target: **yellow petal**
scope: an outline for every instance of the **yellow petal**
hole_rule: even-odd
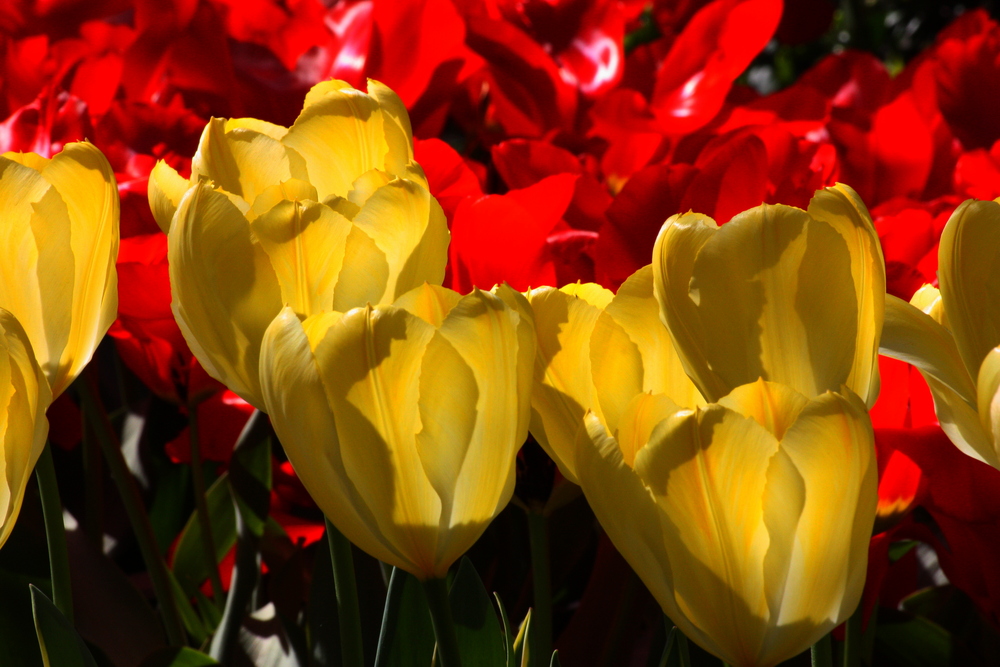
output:
[[[664,394],[639,393],[632,399],[622,412],[615,437],[621,449],[624,463],[633,468],[636,455],[649,441],[655,428],[665,419],[684,409]]]
[[[45,445],[49,425],[45,415],[52,398],[47,379],[36,361],[27,334],[10,312],[0,309],[0,423],[2,427],[0,439],[0,547],[5,542],[14,527],[32,471]]]
[[[880,242],[867,208],[855,191],[848,186],[840,183],[817,191],[809,204],[808,212],[812,218],[828,223],[841,234],[848,246],[858,308],[858,329],[853,368],[845,384],[865,400],[870,407],[878,397],[878,348],[884,316],[885,278],[885,265]]]
[[[226,191],[240,197],[250,204],[268,187],[293,178],[305,179],[304,167],[293,169],[288,153],[280,140],[247,126],[250,119],[240,119],[231,122],[220,118],[212,118],[204,129],[197,151],[192,160],[192,181],[207,178]]]
[[[910,300],[910,304],[929,315],[940,324],[948,328],[947,324],[944,320],[944,311],[940,291],[936,288],[929,284],[925,284],[914,293]]]
[[[313,202],[283,201],[253,221],[250,226],[270,260],[281,289],[282,302],[301,315],[307,316],[331,309],[334,302],[334,291],[343,263],[347,238],[352,228],[351,222],[325,205]]]
[[[591,339],[591,359],[595,383],[605,423],[613,432],[621,410],[635,394],[641,392],[664,393],[680,406],[693,407],[705,402],[697,388],[685,373],[680,358],[674,348],[668,331],[659,319],[659,307],[654,295],[652,266],[647,266],[639,270],[623,283],[615,296],[598,320]]]
[[[804,407],[809,403],[809,399],[788,386],[757,379],[759,381],[738,387],[718,402],[720,404],[742,415],[753,419],[781,441],[786,431],[795,421]]]
[[[344,81],[331,79],[314,84],[307,93],[303,105],[303,109],[310,107],[320,102],[329,95],[335,95],[338,91],[347,90],[354,90],[353,86]]]
[[[1000,343],[1000,249],[1000,206],[997,202],[969,200],[960,205],[951,216],[942,233],[939,249],[939,282],[945,316],[970,375],[975,376],[985,356]]]
[[[351,542],[378,559],[411,572],[418,568],[383,536],[368,504],[346,471],[333,413],[329,405],[303,324],[290,308],[284,308],[269,326],[262,341],[260,361],[260,379],[263,399],[275,430],[299,478],[318,505],[337,527]],[[319,338],[340,317],[312,318],[309,324]]]
[[[765,596],[764,561],[770,541],[763,514],[767,470],[780,445],[775,437],[753,420],[716,404],[692,411],[681,411],[655,427],[649,443],[635,457],[635,471],[654,497],[665,516],[663,530],[672,569],[676,574],[673,594],[680,612],[715,642],[714,651],[729,664],[754,665],[767,632],[768,610]]]
[[[42,175],[63,198],[70,225],[69,241],[72,254],[72,301],[71,324],[59,362],[58,372],[53,381],[53,395],[58,396],[84,368],[117,315],[118,304],[116,263],[119,241],[119,198],[113,170],[104,155],[89,142],[69,143],[45,165]],[[64,282],[47,291],[66,290],[69,283]]]
[[[426,283],[408,292],[395,301],[393,305],[404,309],[422,319],[435,327],[440,327],[449,313],[463,298],[459,293],[439,285]]]
[[[450,236],[444,214],[440,206],[427,190],[412,182],[398,179],[374,191],[353,220],[354,224],[368,235],[385,255],[390,271],[383,300],[392,301],[425,282],[439,285],[443,281]]]
[[[874,521],[877,502],[877,472],[872,431],[865,404],[857,397],[847,398],[829,392],[809,402],[788,429],[768,471],[764,502],[764,516],[771,542],[764,564],[771,629],[755,664],[776,664],[797,655],[849,617],[860,600],[866,573],[868,545]]]
[[[21,153],[23,152],[7,152],[2,154],[3,157],[34,170],[40,172],[43,170],[50,160],[50,158],[46,158],[33,152]]]
[[[399,97],[390,88],[375,80],[368,79],[368,94],[377,101],[383,111],[384,131],[388,150],[385,160],[385,170],[391,174],[403,176],[413,159],[413,141],[411,125],[405,106]],[[426,181],[422,185],[427,186]]]
[[[586,410],[597,408],[591,371],[590,337],[601,310],[584,298],[566,293],[572,291],[580,292],[578,287],[568,286],[561,290],[545,287],[530,291],[527,296],[534,313],[537,349],[531,398],[532,410],[530,427],[531,433],[557,464],[564,477],[575,482],[577,478],[575,471],[577,436]],[[610,301],[612,293],[596,285],[590,294],[607,295],[605,301]]]
[[[666,320],[673,335],[676,326],[702,335],[673,337],[692,377],[709,399],[716,400],[738,386],[760,379],[786,384],[808,397],[839,388],[849,380],[854,369],[859,327],[859,313],[852,272],[852,258],[843,236],[827,222],[815,220],[803,211],[791,207],[763,205],[737,215],[700,246],[685,284],[672,282],[668,300],[682,299],[683,323],[676,318]],[[684,244],[664,243],[666,255],[684,250]],[[676,259],[680,265],[691,260]]]
[[[250,227],[243,215],[224,194],[215,191],[206,183],[191,188],[182,200],[167,241],[174,316],[187,342],[208,373],[225,384],[254,406],[263,409],[259,382],[258,363],[261,339],[271,321],[281,309],[281,292],[275,273],[263,248],[252,240]]]
[[[148,180],[148,199],[151,212],[159,227],[165,233],[169,233],[172,219],[183,195],[191,184],[188,180],[183,178],[172,167],[162,160],[159,160],[151,171]]]
[[[346,196],[358,176],[372,169],[384,169],[388,147],[385,136],[383,112],[376,99],[348,87],[340,87],[316,96],[310,95],[305,106],[283,140],[284,145],[295,151],[304,161],[307,176],[302,180],[307,180],[315,186],[321,199],[331,195]]]
[[[390,279],[390,267],[385,254],[365,231],[355,226],[351,230],[347,238],[343,265],[335,287],[333,309],[342,312],[369,304],[378,304],[386,302],[386,286]]]
[[[307,200],[315,202],[319,200],[315,187],[307,182],[295,178],[267,187],[255,198],[251,207],[246,213],[247,217],[251,222],[259,216],[267,212],[282,201],[303,201]]]
[[[1000,346],[990,351],[985,358],[979,371],[977,384],[978,408],[980,419],[987,434],[991,436],[995,453],[997,449],[997,443],[1000,443]]]
[[[474,290],[451,310],[439,330],[439,335],[446,340],[469,368],[478,392],[471,394],[478,399],[471,403],[468,398],[450,408],[442,422],[461,422],[460,411],[469,412],[474,422],[468,447],[444,453],[442,444],[436,458],[447,456],[450,460],[446,468],[453,473],[450,482],[452,493],[449,531],[440,564],[446,568],[474,543],[492,520],[509,501],[514,489],[515,457],[527,435],[529,380],[535,353],[534,332],[529,322],[495,294]],[[451,377],[443,367],[421,383],[421,406],[429,393],[440,392],[442,377]],[[422,456],[426,466],[428,448],[422,448]],[[434,365],[425,361],[424,369],[429,371]]]
[[[364,206],[365,202],[380,188],[390,183],[394,179],[385,172],[379,169],[372,169],[360,175],[353,181],[351,189],[348,193],[347,197],[348,201],[352,202],[360,208]]]
[[[419,569],[414,574],[421,578],[437,575],[436,558],[442,502],[426,474],[417,448],[417,434],[421,429],[419,406],[421,369],[425,352],[435,332],[432,326],[404,310],[390,306],[353,309],[329,330],[313,351],[335,420],[346,472],[370,507],[383,535]]]

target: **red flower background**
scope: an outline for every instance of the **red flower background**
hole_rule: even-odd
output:
[[[841,180],[856,189],[870,208],[883,245],[890,293],[907,300],[923,283],[936,283],[937,239],[952,210],[964,199],[1000,197],[1000,25],[983,10],[969,11],[946,26],[916,57],[891,69],[868,50],[836,49],[778,91],[763,95],[748,83],[748,68],[776,45],[814,44],[835,20],[833,3],[769,0],[240,0],[13,0],[0,6],[0,140],[0,149],[52,154],[68,141],[88,138],[107,154],[117,174],[122,202],[119,317],[110,331],[126,380],[146,386],[144,445],[160,463],[145,472],[162,481],[191,456],[186,415],[195,409],[203,454],[213,475],[223,472],[251,408],[206,375],[187,347],[171,315],[165,238],[148,211],[145,182],[158,158],[185,172],[209,116],[250,116],[291,124],[310,85],[334,76],[360,87],[368,76],[395,88],[411,113],[419,160],[453,230],[447,283],[461,292],[507,280],[515,289],[593,280],[613,289],[649,260],[656,234],[667,216],[691,209],[720,221],[762,202],[805,206],[814,190]],[[959,453],[938,428],[928,390],[913,367],[883,360],[881,398],[874,410],[880,477],[879,533],[873,538],[864,609],[891,615],[934,585],[974,604],[978,636],[955,639],[980,659],[1000,627],[1000,472]],[[585,527],[586,538],[569,538],[553,552],[557,589],[568,591],[556,608],[557,643],[565,665],[587,664],[611,646],[636,646],[631,664],[639,664],[657,627],[653,604],[606,540],[598,539],[578,503],[552,516],[554,538]],[[284,528],[279,547],[265,553],[265,567],[276,579],[322,535],[322,520],[276,448],[271,514]],[[523,565],[503,563],[516,520],[502,517],[473,554],[485,579],[519,614],[531,602]],[[68,393],[49,412],[61,470],[76,463],[79,414]],[[308,596],[308,568],[296,595],[273,594],[292,613]],[[618,633],[607,623],[609,605],[632,623]],[[153,514],[163,497],[149,491]],[[541,464],[525,462],[524,480]],[[115,556],[128,570],[128,552]]]

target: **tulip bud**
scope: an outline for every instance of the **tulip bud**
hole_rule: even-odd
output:
[[[0,157],[0,196],[5,216],[5,255],[0,264],[0,306],[10,311],[24,328],[38,361],[47,378],[54,398],[61,394],[86,365],[117,314],[117,276],[115,264],[119,245],[119,200],[114,174],[105,156],[89,142],[68,143],[62,151],[49,160],[32,153],[7,153]]]
[[[694,212],[673,216],[662,226],[653,254],[654,284],[661,314],[687,372],[706,398],[716,401],[736,387],[763,378],[788,385],[809,397],[848,386],[871,406],[879,393],[877,357],[884,313],[885,271],[879,240],[865,206],[850,187],[839,185],[816,192],[807,211],[784,205],[763,205],[741,213],[720,228],[712,219]]]
[[[921,287],[908,304],[894,297],[886,301],[886,334],[882,343],[882,353],[915,364],[923,374],[934,397],[935,411],[942,428],[955,445],[966,454],[1000,470],[1000,306],[996,300],[1000,288],[1000,206],[997,202],[969,200],[958,207],[945,225],[939,245],[939,291],[930,286]]]
[[[864,404],[849,390],[808,398],[788,386],[761,381],[739,387],[716,403],[692,409],[681,408],[664,395],[638,394],[623,411],[616,435],[610,434],[595,413],[588,413],[575,463],[580,483],[602,526],[671,619],[694,642],[736,667],[769,667],[797,655],[850,616],[860,600],[865,577],[868,544],[877,504],[877,474],[872,429]]]
[[[186,180],[162,162],[150,174],[149,204],[162,229],[169,232],[169,257],[174,313],[187,342],[206,371],[256,407],[263,407],[257,366],[263,332],[284,304],[303,316],[329,310],[344,312],[367,303],[387,304],[426,281],[439,285],[444,277],[449,234],[444,213],[430,193],[421,168],[413,162],[412,136],[406,111],[393,92],[372,80],[367,94],[338,81],[320,83],[310,91],[301,114],[289,129],[253,119],[212,119],[206,127],[192,165],[192,179]]]
[[[51,401],[51,391],[45,375],[35,357],[28,336],[15,317],[8,310],[0,309],[0,412],[5,426],[0,435],[0,448],[4,472],[0,479],[0,547],[11,533],[19,511],[30,475],[45,445],[49,425],[45,413]]]
[[[592,284],[571,284],[559,289],[544,286],[527,293],[534,312],[538,345],[532,401],[531,432],[557,464],[565,478],[575,482],[576,436],[587,410],[593,410],[613,434],[617,426],[621,411],[636,394],[643,392],[663,393],[679,404],[691,407],[705,403],[698,390],[685,374],[666,329],[659,320],[658,305],[653,293],[653,270],[648,265],[629,277],[614,295],[605,288]]]
[[[450,565],[466,551],[510,500],[514,487],[516,454],[527,434],[529,396],[535,341],[530,309],[524,297],[505,286],[464,296],[444,288],[426,284],[403,295],[395,303],[313,315],[304,318],[286,306],[266,331],[262,346],[260,378],[265,407],[292,464],[309,493],[340,531],[363,550],[422,579],[444,577]]]

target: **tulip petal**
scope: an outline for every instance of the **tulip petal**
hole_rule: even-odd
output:
[[[665,394],[639,393],[627,404],[621,414],[615,438],[621,450],[624,462],[630,467],[634,467],[636,454],[649,442],[655,427],[667,417],[684,410]]]
[[[395,301],[393,305],[404,309],[422,319],[435,327],[440,327],[449,313],[463,298],[461,294],[445,287],[428,283],[424,284],[411,290]]]
[[[304,160],[307,174],[304,179],[315,185],[321,199],[331,195],[346,196],[355,178],[371,169],[384,169],[386,156],[389,149],[385,136],[383,114],[378,101],[362,92],[344,87],[328,91],[321,96],[309,96],[306,105],[283,139],[284,145],[292,149]]]
[[[636,456],[634,469],[655,498],[666,519],[663,523],[672,569],[685,575],[674,579],[674,595],[680,611],[717,644],[718,655],[731,664],[754,664],[767,630],[768,609],[764,595],[763,563],[770,541],[762,518],[767,469],[779,446],[778,440],[755,421],[719,405],[710,405],[693,411],[683,411],[665,420],[654,431],[649,442]]]
[[[870,408],[878,397],[878,345],[884,318],[884,298],[886,287],[885,264],[880,242],[868,210],[855,191],[848,186],[839,183],[818,191],[809,203],[808,212],[814,219],[826,222],[840,233],[848,245],[858,309],[858,328],[853,367],[845,384],[863,398]]]
[[[164,233],[169,233],[172,219],[183,195],[191,184],[188,179],[181,177],[175,169],[162,160],[159,160],[149,174],[148,185],[148,198],[151,212],[159,227]]]
[[[319,200],[315,187],[307,182],[295,178],[274,185],[268,186],[255,198],[250,208],[246,213],[247,217],[251,222],[261,215],[269,211],[282,201],[301,201],[308,200],[314,202]]]
[[[842,387],[852,371],[858,332],[858,312],[848,247],[842,236],[827,223],[816,221],[803,211],[791,207],[763,205],[737,215],[700,248],[683,298],[690,303],[703,336],[692,349],[684,350],[679,340],[679,351],[696,369],[691,378],[711,378],[704,385],[714,391],[724,388],[723,394],[711,396],[715,401],[736,387],[762,378],[788,385],[809,397]]]
[[[208,179],[224,190],[244,199],[248,204],[252,204],[258,195],[271,185],[294,178],[306,180],[300,170],[293,173],[288,154],[282,142],[267,134],[245,126],[248,119],[229,121],[219,118],[212,118],[203,131],[197,151],[192,159],[192,181]]]
[[[307,316],[331,309],[334,302],[334,291],[343,263],[347,238],[352,228],[351,222],[329,207],[313,202],[283,201],[254,220],[250,226],[270,260],[280,286],[282,301],[300,315]]]
[[[407,166],[414,158],[412,129],[407,111],[399,96],[388,87],[374,79],[368,79],[368,94],[377,101],[383,112],[384,130],[388,150],[385,160],[385,170],[394,175],[403,175],[407,170]],[[427,188],[425,180],[423,184]]]
[[[591,371],[590,341],[592,332],[601,310],[585,298],[567,293],[569,287],[580,293],[580,288],[569,286],[562,289],[544,287],[529,291],[528,298],[533,310],[537,343],[537,352],[534,370],[534,382],[531,395],[532,410],[530,432],[557,464],[564,477],[576,483],[575,467],[577,436],[587,409],[598,409]],[[597,301],[610,301],[612,294],[602,287],[585,291],[598,297]]]
[[[385,255],[390,269],[384,299],[393,300],[424,282],[439,284],[443,281],[448,249],[449,235],[446,219],[439,205],[426,189],[410,181],[397,179],[373,193],[353,220],[355,225],[369,236]]]
[[[952,334],[931,317],[908,303],[887,294],[884,326],[880,346],[880,354],[909,363],[918,368],[926,380],[934,399],[935,411],[942,428],[956,446],[967,455],[995,466],[1000,464],[989,434],[984,429],[976,407],[978,403],[976,387],[968,372]]]
[[[738,387],[718,402],[720,404],[742,415],[753,419],[780,440],[784,437],[786,431],[795,421],[804,407],[809,403],[809,399],[786,385],[768,382],[758,378],[758,381]]]
[[[530,326],[522,327],[523,318],[494,294],[475,290],[452,308],[439,330],[439,335],[448,341],[470,370],[478,391],[448,410],[449,422],[461,423],[463,410],[474,423],[470,436],[471,446],[447,453],[454,458],[448,468],[454,471],[448,485],[451,489],[450,516],[448,544],[442,545],[442,562],[451,563],[474,542],[492,519],[507,504],[513,492],[515,457],[527,434],[527,397],[526,393],[534,354],[534,333]],[[422,389],[421,404],[425,402],[426,392],[443,392],[429,381]],[[435,370],[434,382],[453,377],[444,370]],[[478,399],[470,405],[470,397]],[[464,387],[463,380],[456,389]]]
[[[299,478],[317,504],[349,540],[377,558],[411,572],[418,568],[382,535],[363,494],[359,492],[346,470],[335,422],[303,324],[291,308],[284,308],[267,329],[261,345],[260,378],[263,399],[277,434]],[[318,339],[339,317],[311,318],[308,324]]]
[[[764,498],[764,521],[772,541],[764,565],[772,628],[755,664],[776,664],[799,653],[849,617],[860,600],[866,574],[868,542],[874,522],[877,500],[877,467],[875,463],[873,435],[865,404],[856,396],[851,399],[828,392],[805,405],[781,441],[781,453],[771,461]]]
[[[208,183],[190,188],[183,198],[168,239],[168,252],[172,293],[172,308],[179,326],[193,352],[209,374],[223,383],[254,406],[263,409],[260,391],[258,365],[261,339],[270,322],[281,309],[281,293],[279,284],[266,253],[251,237],[251,230],[245,218],[225,194],[214,191]]]
[[[1000,346],[988,352],[979,370],[977,385],[978,411],[983,426],[987,434],[991,435],[995,451],[996,443],[1000,443],[1000,392]]]
[[[659,307],[654,295],[652,266],[647,266],[639,270],[623,283],[612,301],[598,320],[591,339],[591,361],[597,390],[605,423],[614,432],[617,416],[631,397],[640,392],[664,393],[680,406],[693,407],[705,402],[697,388],[685,373],[681,360],[674,348],[669,332],[659,319]]]
[[[438,532],[443,502],[426,476],[417,445],[417,434],[421,429],[419,406],[421,368],[426,349],[436,331],[432,326],[404,310],[390,306],[356,308],[346,314],[315,347],[314,352],[329,402],[336,417],[336,427],[346,472],[370,507],[382,533],[418,567],[415,575],[422,578],[435,575]]]
[[[118,253],[119,227],[119,198],[113,170],[104,155],[89,142],[68,143],[44,168],[42,175],[62,196],[69,219],[70,229],[69,239],[74,260],[73,272],[59,289],[64,290],[71,283],[73,306],[70,317],[71,323],[59,363],[58,377],[54,380],[53,393],[57,397],[88,363],[93,352],[117,316],[118,302],[116,261]]]
[[[975,377],[984,358],[995,346],[1000,345],[1000,293],[1000,206],[997,202],[969,200],[960,205],[952,215],[942,232],[939,249],[939,283],[946,317],[962,357],[971,376]]]

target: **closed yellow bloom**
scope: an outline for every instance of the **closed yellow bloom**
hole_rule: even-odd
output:
[[[711,218],[694,212],[671,217],[660,231],[653,254],[654,285],[663,323],[667,325],[686,371],[707,399],[717,401],[736,387],[762,378],[784,384],[809,397],[847,386],[872,406],[878,394],[878,350],[884,314],[885,268],[878,238],[866,208],[851,188],[840,184],[817,192],[806,211],[785,205],[763,205],[741,213],[720,228]]]
[[[529,291],[527,297],[533,308],[538,347],[532,396],[531,433],[558,465],[564,477],[575,482],[577,435],[587,411],[593,411],[612,434],[617,428],[621,412],[635,395],[643,392],[664,393],[678,404],[691,407],[705,403],[704,399],[684,371],[666,329],[659,320],[659,307],[653,295],[653,267],[645,266],[623,283],[616,294],[596,284],[571,284],[559,289],[544,287]]]
[[[962,452],[1000,469],[1000,349],[1000,206],[996,201],[969,200],[958,207],[944,228],[940,242],[938,277],[941,291],[927,285],[918,291],[909,304],[892,297],[887,300],[886,329],[882,344],[884,354],[912,363],[922,371],[934,398],[935,409],[943,430]]]
[[[89,142],[68,143],[61,152],[49,160],[32,153],[7,153],[0,157],[0,200],[5,216],[5,239],[0,267],[0,306],[13,314],[23,327],[55,397],[61,394],[84,368],[117,314],[117,281],[116,264],[119,240],[119,199],[113,171],[103,154]]]
[[[535,351],[535,337],[529,307],[524,297],[505,286],[464,296],[444,288],[426,284],[403,295],[396,303],[302,316],[286,306],[268,328],[262,344],[260,376],[265,408],[296,472],[317,504],[349,540],[371,555],[425,579],[445,576],[450,565],[466,551],[510,500],[515,482],[515,457],[527,433],[530,384]]]
[[[21,506],[28,479],[45,445],[48,429],[45,413],[51,401],[52,395],[46,376],[36,359],[26,332],[10,312],[0,308],[0,414],[4,427],[0,435],[0,463],[3,467],[3,473],[0,477],[0,547],[6,541],[12,530]]]
[[[639,394],[627,405],[620,418],[616,436],[609,433],[595,413],[588,413],[577,452],[576,468],[580,484],[604,529],[671,619],[693,641],[736,667],[769,667],[799,654],[844,620],[855,610],[863,590],[869,541],[877,504],[877,475],[871,426],[864,403],[848,389],[809,398],[785,385],[761,381],[738,387],[718,402],[691,409],[681,408],[663,394]]]
[[[388,304],[424,282],[440,284],[444,276],[449,235],[443,211],[429,192],[423,172],[413,160],[412,136],[406,111],[398,97],[382,84],[370,80],[367,94],[335,80],[316,85],[308,95],[302,112],[290,129],[253,119],[212,119],[205,129],[193,160],[191,180],[183,179],[165,163],[159,163],[150,176],[149,203],[160,226],[169,234],[168,249],[174,313],[185,338],[206,370],[258,408],[263,406],[258,374],[260,343],[265,330],[284,305],[305,316],[328,310],[345,311],[368,304]]]

